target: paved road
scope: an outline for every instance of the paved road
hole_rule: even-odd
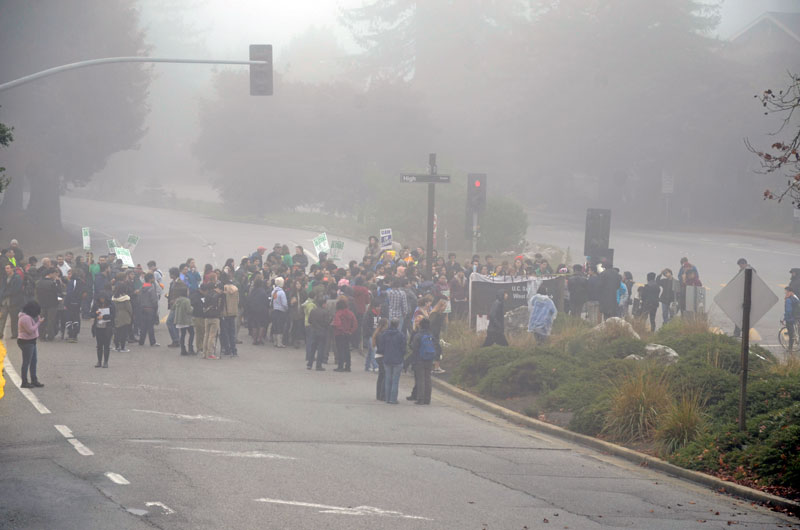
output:
[[[10,382],[0,406],[0,528],[363,528],[440,529],[607,528],[727,528],[730,521],[752,528],[786,527],[800,522],[596,452],[511,425],[449,397],[435,395],[431,406],[387,405],[374,400],[375,375],[360,370],[361,357],[355,356],[354,373],[305,371],[302,351],[242,345],[239,359],[212,361],[181,357],[171,348],[132,347],[132,353],[112,354],[109,369],[96,369],[91,336],[84,330],[78,344],[47,343],[40,346],[39,374],[47,386],[30,393],[49,413],[43,414]],[[186,214],[113,205],[113,213],[86,202],[66,201],[64,218],[76,224],[101,227],[121,238],[128,230],[144,236],[136,255],[168,264],[193,253],[200,260],[201,238],[218,242],[221,255],[239,256],[261,242],[286,241],[291,231],[211,221]],[[18,370],[21,356],[13,344],[7,358]],[[408,394],[412,381],[404,375],[400,395]],[[308,239],[310,234],[294,231],[296,240]],[[158,339],[166,344],[166,331],[160,326]]]
[[[660,273],[665,267],[677,272],[681,256],[686,256],[697,267],[704,286],[708,288],[707,303],[712,323],[732,334],[733,324],[713,302],[713,298],[727,282],[731,280],[738,271],[737,260],[743,257],[753,266],[780,300],[764,318],[754,326],[761,338],[758,342],[776,353],[782,353],[778,344],[777,337],[783,312],[783,289],[789,280],[789,269],[800,266],[800,250],[796,244],[753,236],[708,232],[689,233],[685,232],[657,232],[614,228],[612,220],[611,247],[615,249],[615,266],[632,272],[636,281],[644,283],[648,272]],[[570,248],[573,257],[583,253],[584,227],[583,223],[535,217],[528,232],[528,239]],[[660,324],[660,310],[656,320]]]

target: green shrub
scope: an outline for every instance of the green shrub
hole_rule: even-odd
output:
[[[711,407],[726,400],[732,395],[738,395],[739,383],[739,377],[726,370],[716,368],[699,359],[692,359],[680,358],[679,363],[665,368],[665,374],[672,388],[689,389],[698,393],[698,397],[702,400],[706,407]]]
[[[734,374],[739,374],[741,370],[741,342],[733,337],[706,332],[683,335],[676,333],[674,329],[669,328],[671,321],[654,335],[653,339],[654,343],[666,345],[677,351],[680,357],[679,362],[692,361],[701,361],[713,367],[728,371]],[[752,346],[748,365],[753,372],[759,372],[764,371],[775,362],[774,356],[766,350],[757,346]]]
[[[596,436],[601,433],[605,424],[605,420],[609,407],[609,398],[607,394],[602,394],[593,402],[587,406],[575,411],[568,426],[570,430],[592,436]]]
[[[658,420],[658,426],[655,433],[655,437],[662,454],[670,454],[696,439],[703,431],[705,424],[705,415],[703,411],[704,403],[698,392],[690,391],[680,396],[670,405],[668,409]]]
[[[526,353],[512,348],[497,346],[493,346],[486,348],[480,348],[467,354],[456,370],[454,376],[454,383],[469,387],[474,387],[492,368],[502,366],[518,359]]]
[[[606,415],[603,432],[613,439],[623,442],[644,441],[652,439],[660,416],[669,409],[672,399],[669,387],[662,369],[651,365],[644,365],[621,377],[615,384],[612,392],[609,409]]]
[[[785,408],[796,402],[800,401],[800,378],[774,376],[763,376],[751,379],[748,383],[747,395],[748,415],[754,416]],[[737,384],[724,398],[709,408],[709,414],[719,422],[732,422],[738,418],[739,398],[738,377]]]
[[[711,433],[706,433],[669,457],[670,461],[680,466],[701,471],[722,472],[738,479],[747,478],[754,480],[763,485],[787,486],[796,487],[800,482],[800,403],[795,402],[788,407],[748,419],[748,431],[739,432],[735,423],[730,423]]]
[[[478,384],[476,390],[482,394],[501,399],[533,394],[541,394],[557,387],[560,382],[566,377],[569,365],[556,357],[548,355],[535,354],[531,356],[526,356],[508,364],[491,368]]]

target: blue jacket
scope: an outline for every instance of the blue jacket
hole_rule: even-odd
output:
[[[384,364],[394,365],[403,364],[404,359],[406,352],[406,336],[398,330],[390,328],[379,336],[379,345],[378,349],[383,352],[384,358]]]
[[[202,280],[200,273],[195,270],[193,271],[189,270],[186,275],[186,280],[187,286],[191,292],[199,289],[200,284]]]
[[[791,323],[795,322],[794,311],[796,304],[800,304],[800,299],[795,295],[785,298],[784,319],[786,323]]]

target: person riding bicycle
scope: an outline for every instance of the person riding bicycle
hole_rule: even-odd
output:
[[[788,347],[789,352],[793,350],[795,338],[795,326],[797,321],[800,320],[800,301],[794,292],[792,286],[790,285],[785,288],[785,297],[784,316],[783,323],[785,324],[789,338]]]

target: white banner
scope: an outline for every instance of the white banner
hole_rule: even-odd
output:
[[[83,250],[89,251],[91,250],[90,229],[89,227],[83,227],[82,230]]]

